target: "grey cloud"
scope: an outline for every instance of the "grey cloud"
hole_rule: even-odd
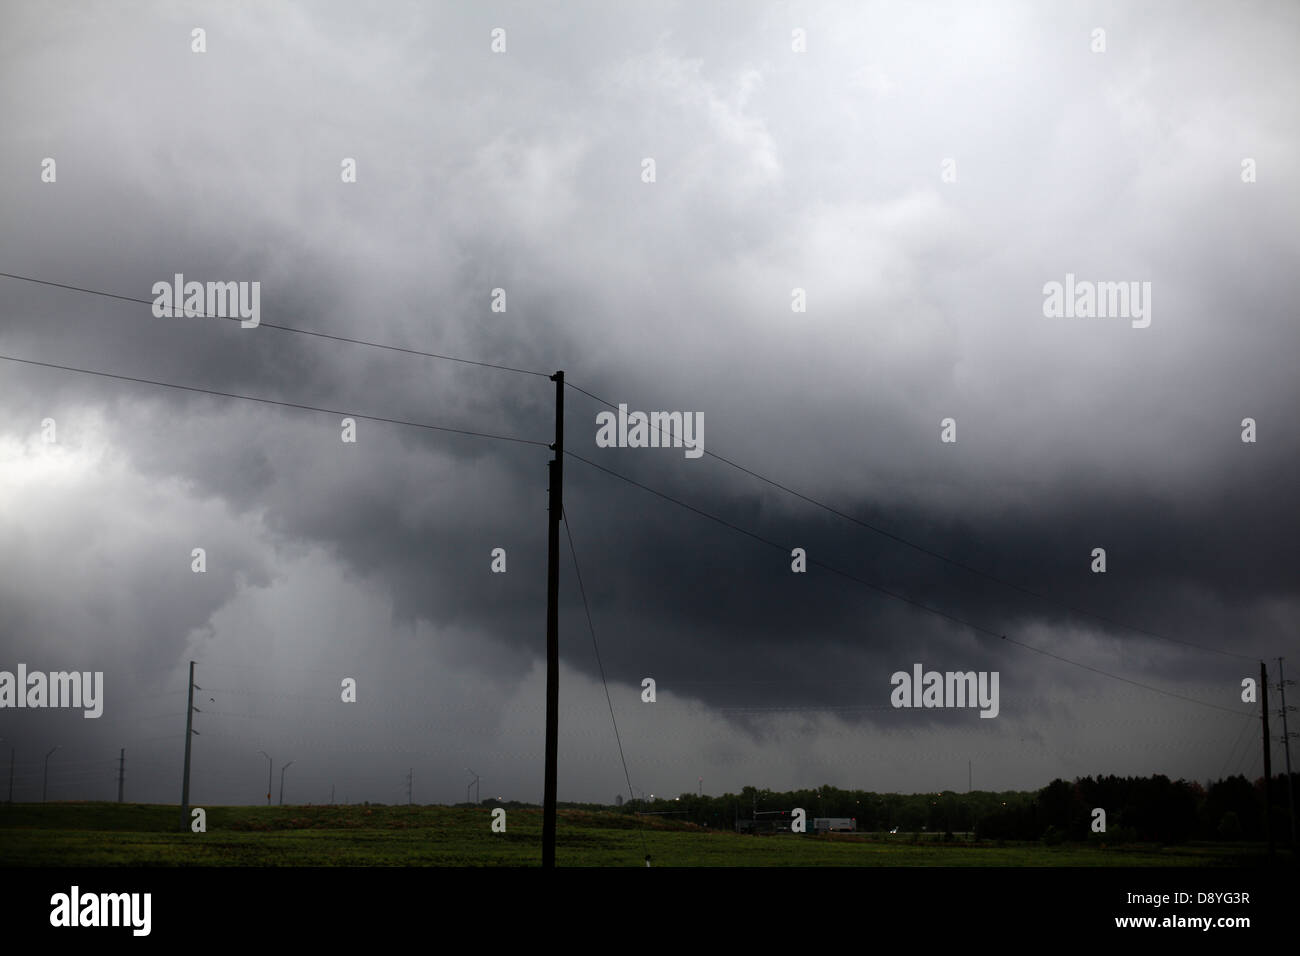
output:
[[[0,270],[147,299],[158,279],[261,280],[263,327],[151,316],[147,306],[0,278],[0,353],[348,411],[549,441],[553,387],[549,381],[275,332],[274,323],[549,372],[631,407],[702,411],[707,449],[1003,579],[1182,640],[1272,658],[1294,644],[1297,524],[1288,496],[1300,454],[1294,427],[1297,188],[1285,172],[1296,141],[1291,8],[1261,2],[1241,15],[1205,6],[1150,11],[938,5],[906,10],[721,6],[418,7],[280,6],[264,11],[141,3],[114,19],[85,7],[6,6],[0,107],[11,145],[0,157]],[[465,763],[526,798],[540,795],[539,662],[544,615],[546,450],[360,420],[358,445],[342,444],[336,417],[4,363],[0,378],[4,608],[0,657],[80,667],[111,659],[105,716],[95,729],[21,715],[23,740],[63,739],[78,759],[143,747],[142,789],[171,800],[175,743],[152,721],[194,658],[226,692],[206,722],[200,785],[212,800],[258,800],[264,749],[311,754],[295,767],[320,801],[332,781],[354,799],[389,799],[412,762],[438,799],[457,800]],[[1070,771],[1220,773],[1237,721],[1002,644],[816,568],[794,576],[787,556],[569,460],[565,500],[635,777],[652,789],[839,782],[902,789],[940,787],[973,750],[988,767],[987,785],[1033,786]],[[570,391],[566,435],[572,451],[897,593],[1096,667],[1228,706],[1248,662],[1202,653],[1063,611],[879,538],[711,460],[594,447],[596,403]],[[567,742],[563,797],[608,800],[621,783],[568,555],[562,569]],[[918,659],[941,669],[1000,669],[1005,702],[996,722],[887,709],[889,673]],[[1064,276],[1153,282],[1154,322],[1044,319],[1041,287]],[[340,672],[355,670],[364,689],[355,713],[336,700]],[[655,674],[666,693],[652,709],[639,705],[639,679]],[[209,573],[192,575],[186,555],[208,541]],[[1087,51],[1099,15],[1109,34],[1106,54]],[[59,421],[57,450],[38,440],[45,416]],[[208,29],[209,53],[188,52],[192,26]],[[42,157],[58,159],[57,185],[38,181]],[[508,53],[489,52],[491,27],[508,29]],[[790,53],[792,27],[808,29],[809,53]],[[1108,549],[1107,575],[1087,571],[1095,546]],[[958,444],[939,442],[939,421],[957,418]],[[341,158],[357,158],[359,182],[339,182]],[[487,570],[496,546],[510,554],[506,576]],[[1259,420],[1258,443],[1238,440],[1244,416]],[[1239,181],[1245,156],[1259,160],[1259,182]],[[792,288],[807,289],[808,312],[790,312]],[[657,160],[656,183],[639,181],[645,156]],[[507,289],[508,312],[489,309],[495,287]]]

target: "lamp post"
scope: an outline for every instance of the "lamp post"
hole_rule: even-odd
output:
[[[271,757],[263,751],[259,750],[258,753],[268,757],[268,777],[267,800],[267,804],[271,805],[272,779],[273,762]]]
[[[282,766],[280,786],[279,804],[283,806],[284,773],[287,769],[295,761],[291,761]]]
[[[42,803],[46,802],[48,774],[48,763],[49,757],[59,748],[58,744],[45,755],[42,797]]]

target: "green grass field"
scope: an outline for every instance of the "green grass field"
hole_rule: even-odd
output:
[[[207,807],[207,833],[180,832],[178,807],[105,803],[0,805],[0,866],[536,866],[540,864],[541,810],[508,809],[506,833],[492,833],[489,809],[431,806]],[[914,843],[913,834],[752,836],[700,828],[693,824],[599,812],[560,810],[557,828],[557,866],[641,866],[648,851],[655,866],[847,866],[966,867],[970,866],[1051,867],[1238,866],[1262,862],[1264,850],[1254,844],[1200,843],[1177,846],[1006,843],[941,843],[931,836]]]

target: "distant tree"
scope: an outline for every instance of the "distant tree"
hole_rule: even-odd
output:
[[[1086,810],[1074,784],[1057,778],[1039,792],[1036,802],[1037,823],[1040,837],[1051,826],[1062,839],[1069,837],[1083,838],[1087,819]]]

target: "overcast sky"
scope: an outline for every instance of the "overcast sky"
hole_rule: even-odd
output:
[[[597,401],[565,393],[568,450],[782,546],[773,548],[569,457],[563,495],[633,787],[657,794],[821,785],[912,792],[975,789],[1037,788],[1060,776],[1158,773],[1201,780],[1261,770],[1257,709],[1240,701],[1241,681],[1278,654],[1299,674],[1298,378],[1297,8],[1294,4],[400,3],[4,3],[0,11],[0,271],[151,302],[155,281],[259,281],[261,325],[153,315],[149,305],[0,277],[0,355],[545,443],[554,437],[554,385],[545,378],[275,331],[270,323],[549,373],[630,409],[702,414],[705,457],[673,449],[596,447]],[[358,418],[355,444],[341,441],[340,417],[0,361],[0,669],[104,671],[104,713],[0,709],[0,748],[16,750],[15,800],[39,800],[47,750],[50,799],[115,799],[117,754],[125,746],[127,800],[179,801],[187,662],[197,661],[192,799],[196,805],[265,801],[266,750],[289,802],[403,801],[412,767],[416,802],[463,801],[472,767],[487,798],[542,799],[548,449]],[[560,800],[608,801],[627,789],[566,538],[562,534]],[[938,671],[998,671],[1001,711],[892,708],[890,675],[917,663]],[[1151,283],[1147,328],[1122,316],[1044,317],[1044,285],[1076,280]],[[981,573],[971,573],[763,483],[718,456]],[[507,573],[490,571],[492,549],[506,549]],[[792,547],[815,563],[792,572]]]

